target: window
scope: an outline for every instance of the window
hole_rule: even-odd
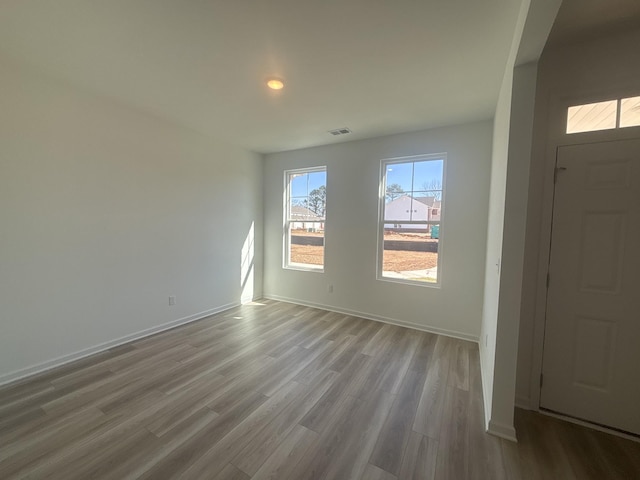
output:
[[[617,102],[613,101],[601,102],[597,103],[568,107],[567,133],[575,133],[611,129],[616,128]]]
[[[447,154],[440,154],[385,160],[381,162],[381,178],[379,229],[378,278],[409,283],[424,284],[438,284],[440,276],[440,259],[439,248],[444,195],[444,166]]]
[[[640,126],[640,97],[631,97],[622,99],[574,106],[568,107],[566,131],[567,134]]]
[[[639,97],[627,98],[621,100],[620,127],[622,128],[636,126],[640,126],[640,95]]]
[[[286,194],[284,236],[284,268],[317,271],[324,271],[324,240],[326,197],[326,167],[317,167],[309,169],[291,170],[285,172],[285,188]]]

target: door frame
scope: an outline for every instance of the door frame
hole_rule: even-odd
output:
[[[532,211],[532,203],[539,208],[539,223],[527,218],[527,242],[533,236],[533,244],[537,251],[525,251],[525,278],[530,274],[534,279],[528,286],[529,302],[525,301],[526,292],[524,288],[521,309],[521,317],[526,314],[526,309],[533,307],[533,317],[529,382],[529,398],[516,398],[516,406],[540,412],[541,380],[543,363],[544,335],[547,318],[547,278],[549,271],[555,185],[554,179],[559,147],[595,143],[600,143],[640,138],[640,127],[636,127],[570,134],[565,134],[567,107],[572,106],[640,95],[637,85],[628,85],[622,88],[587,90],[570,94],[554,91],[546,98],[539,99],[536,104],[533,136],[532,163],[538,162],[538,181],[536,185],[533,166],[530,179],[528,218]],[[527,258],[535,258],[535,265],[527,266]],[[595,426],[587,422],[581,423],[593,427]],[[547,128],[539,128],[542,123]],[[619,434],[612,430],[609,432]]]

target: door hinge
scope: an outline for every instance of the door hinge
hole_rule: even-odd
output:
[[[543,375],[541,372],[540,377],[540,388],[542,388],[543,384]]]
[[[558,172],[567,170],[567,168],[565,167],[555,167],[554,172],[554,184],[557,183],[558,176]]]

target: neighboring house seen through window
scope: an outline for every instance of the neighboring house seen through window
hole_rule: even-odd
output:
[[[286,201],[284,216],[285,220],[284,264],[285,268],[319,271],[324,271],[324,239],[326,200],[326,166],[313,168],[285,171],[285,179]]]
[[[444,186],[444,165],[447,154],[439,154],[386,160],[382,160],[379,230],[378,278],[409,283],[428,284],[438,284],[440,277],[440,242]]]

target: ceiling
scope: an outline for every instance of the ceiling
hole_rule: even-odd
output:
[[[203,133],[264,153],[487,119],[493,115],[521,1],[517,0],[333,0],[314,1],[294,0],[56,0],[3,0],[0,4],[0,52],[56,78],[173,121]],[[286,80],[285,89],[277,94],[266,89],[264,81],[273,74]],[[327,130],[348,126],[354,133],[335,138]]]
[[[564,0],[561,5],[547,42],[548,48],[582,41],[599,36],[633,28],[638,28],[640,24],[640,0]]]

